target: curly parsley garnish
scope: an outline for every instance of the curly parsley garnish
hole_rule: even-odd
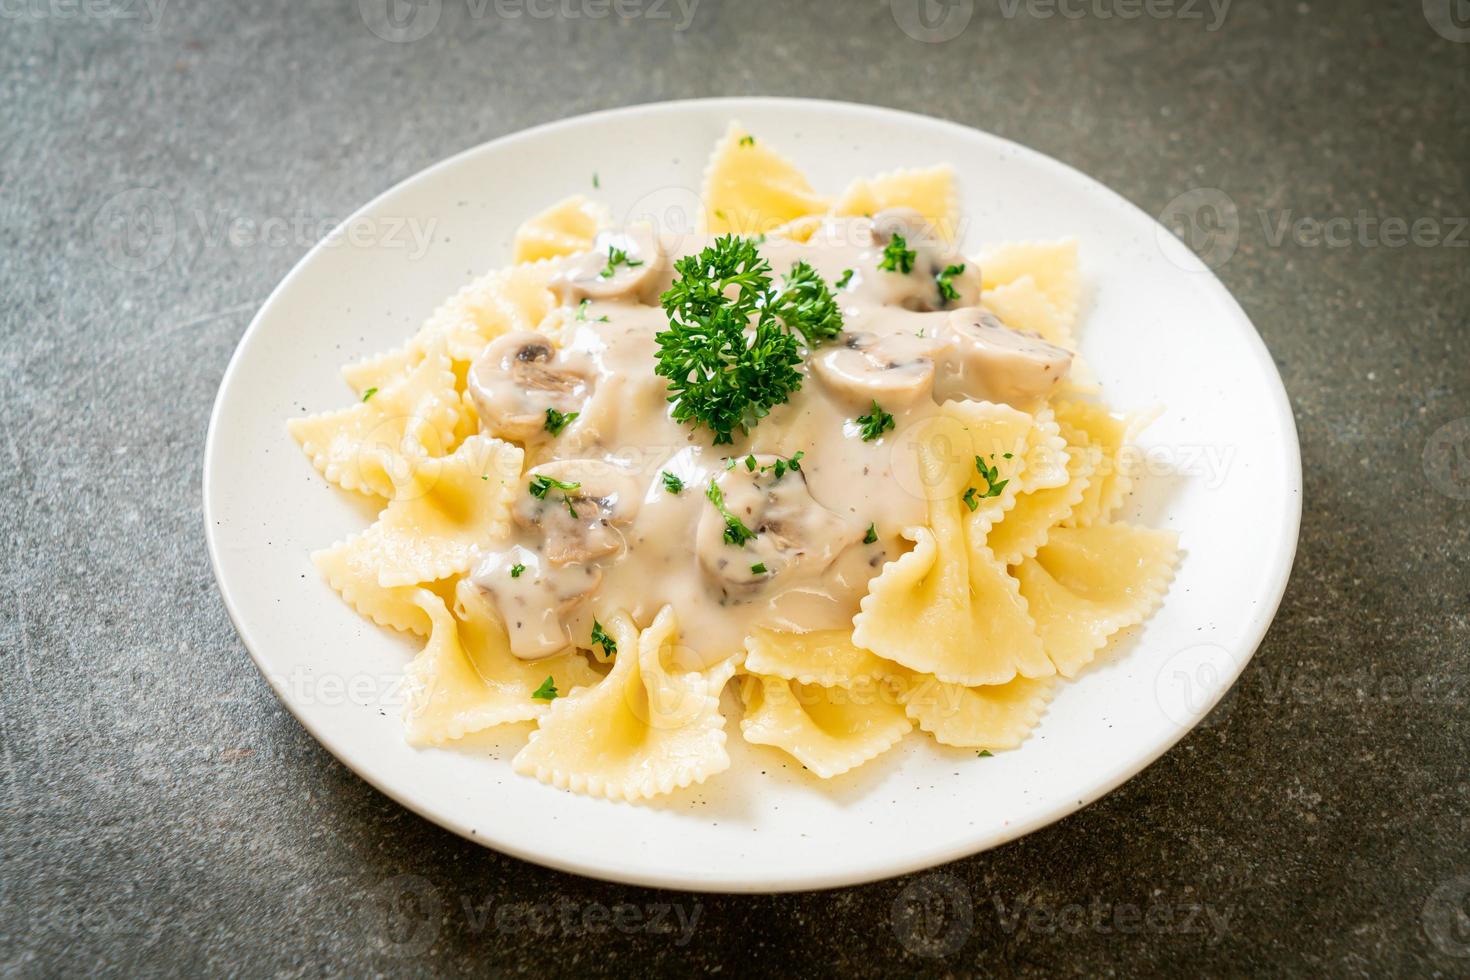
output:
[[[560,696],[555,685],[553,676],[549,676],[532,695],[533,699],[548,701],[552,701]]]
[[[580,412],[562,413],[553,408],[547,408],[546,413],[546,419],[544,425],[547,432],[554,436],[559,436],[566,426],[579,417]]]
[[[685,485],[683,480],[675,474],[670,472],[664,471],[661,475],[662,481],[666,491],[672,495],[677,495],[683,492]]]
[[[544,500],[551,489],[556,489],[561,491],[568,510],[572,517],[579,517],[569,494],[582,488],[580,482],[564,482],[542,475],[536,475],[531,478],[528,489],[533,497]]]
[[[883,259],[878,266],[880,270],[908,274],[912,272],[917,255],[916,251],[908,249],[906,239],[902,235],[895,233],[890,241],[884,249]]]
[[[940,296],[941,304],[959,299],[959,293],[953,284],[953,278],[964,273],[966,266],[962,264],[955,264],[949,266],[936,277],[937,284]]]
[[[895,420],[893,415],[884,411],[875,399],[872,408],[872,414],[860,416],[855,420],[861,428],[863,442],[877,440],[886,431],[895,428]]]
[[[518,563],[513,565],[510,571],[510,574],[513,579],[517,579],[525,572],[526,567],[523,563]]]
[[[590,641],[592,645],[601,645],[605,657],[611,657],[617,653],[617,643],[604,629],[595,618]]]
[[[794,266],[781,291],[772,287],[771,268],[752,239],[727,234],[698,254],[675,262],[676,279],[661,299],[670,327],[655,336],[659,347],[655,372],[668,380],[674,421],[701,424],[713,431],[715,445],[732,443],[735,429],[748,433],[776,405],[784,403],[802,385],[800,337],[809,347],[835,335],[842,327],[841,314],[825,283],[802,261]]]
[[[646,264],[641,260],[631,260],[625,250],[613,247],[609,249],[607,265],[599,274],[600,278],[607,279],[612,278],[618,265],[623,265],[629,268],[635,268]]]
[[[723,494],[717,483],[711,480],[705,495],[722,515],[725,522],[724,540],[729,544],[741,547],[757,536],[743,522],[726,507]]]

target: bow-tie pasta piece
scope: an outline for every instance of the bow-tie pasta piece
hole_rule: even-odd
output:
[[[702,197],[706,213],[704,219],[708,233],[752,236],[766,233],[804,216],[824,214],[830,201],[814,191],[806,178],[794,165],[736,123],[732,123],[723,139],[718,143],[705,171]]]
[[[857,684],[874,684],[902,672],[901,668],[852,643],[851,630],[829,630],[795,633],[758,628],[747,639],[744,669],[750,673],[817,685],[851,687]]]
[[[1068,678],[1076,676],[1116,632],[1144,621],[1159,605],[1173,574],[1178,555],[1177,535],[1171,531],[1143,529],[1118,523],[1077,528],[1056,528],[1037,554],[1013,569],[1046,648],[1059,673]]]
[[[527,220],[517,230],[514,241],[514,262],[525,263],[566,256],[592,249],[597,232],[609,221],[605,211],[581,195],[574,195],[556,204]]]
[[[1025,740],[1042,716],[1054,690],[1055,678],[1017,678],[1004,685],[969,687],[946,684],[932,677],[913,675],[904,688],[904,706],[909,717],[942,744],[966,748],[1001,750],[1016,748]]]
[[[431,620],[422,607],[419,593],[425,591],[415,585],[386,588],[380,585],[378,579],[379,568],[372,562],[372,556],[357,549],[354,540],[349,540],[312,554],[312,561],[329,584],[356,611],[379,625],[424,636],[430,634]]]
[[[667,666],[666,657],[678,641],[673,609],[665,607],[641,635],[627,615],[621,612],[602,621],[617,645],[613,670],[600,684],[555,700],[525,748],[513,760],[514,771],[560,788],[595,796],[632,801],[667,794],[704,780],[729,768],[723,717],[719,710],[719,696],[733,665],[719,665],[706,673],[678,671]]]
[[[987,294],[1028,277],[1056,315],[1056,326],[1069,336],[1076,323],[1079,305],[1080,279],[1077,241],[1069,239],[1064,241],[1037,243],[1008,243],[985,250],[979,257],[983,286]],[[1072,344],[1066,344],[1069,349],[1076,349]]]
[[[1032,556],[1046,542],[1051,530],[1068,519],[1082,500],[1101,462],[1102,454],[1098,447],[1087,446],[1084,436],[1080,443],[1070,443],[1066,454],[1068,479],[1062,485],[1025,490],[1018,498],[1015,505],[989,532],[985,542],[1003,564],[1012,565]]]
[[[440,597],[424,589],[416,590],[416,602],[433,624],[428,644],[407,669],[405,680],[407,699],[404,716],[407,739],[414,745],[438,745],[499,725],[536,719],[547,711],[551,702],[533,697],[550,680],[560,695],[597,682],[600,675],[575,650],[538,661],[521,660],[511,653],[505,629],[485,594],[468,580],[460,580],[456,588],[456,610],[452,616]]]
[[[1026,275],[1012,282],[984,292],[983,304],[1011,329],[1037,334],[1050,343],[1076,353],[1078,346],[1070,324],[1064,314],[1056,309],[1031,276]],[[1072,374],[1075,381],[1082,358],[1078,357],[1073,360]]]
[[[1135,458],[1131,443],[1153,418],[1153,414],[1134,414],[1123,417],[1112,415],[1102,406],[1082,401],[1063,400],[1056,403],[1055,410],[1059,422],[1065,426],[1069,444],[1095,447],[1101,454],[1099,465],[1082,498],[1066,521],[1069,526],[1082,527],[1108,520],[1113,516],[1131,489]]]
[[[894,694],[883,688],[858,693],[853,689],[790,682],[782,678],[746,674],[738,684],[747,711],[740,728],[747,742],[775,747],[791,755],[819,777],[827,780],[864,764],[895,745],[913,726]]]
[[[394,496],[375,524],[349,542],[358,559],[377,568],[380,585],[388,587],[430,582],[466,572],[479,551],[504,538],[509,528],[509,504],[519,482],[524,454],[520,448],[482,435],[469,438],[451,457],[419,460],[395,489]]]
[[[945,164],[931,168],[902,170],[869,178],[857,179],[849,185],[832,209],[833,214],[841,216],[873,215],[885,210],[896,208],[911,208],[919,213],[938,236],[945,241],[954,241],[959,235],[959,209],[953,169]]]
[[[930,526],[904,529],[904,536],[915,542],[915,549],[888,565],[872,583],[854,623],[853,643],[920,673],[935,675],[947,682],[968,686],[1007,683],[1018,675],[1038,678],[1055,673],[1018,587],[987,547],[966,540],[958,511],[962,504],[953,499],[930,502]]]
[[[453,441],[461,404],[450,359],[442,346],[424,357],[407,375],[346,409],[289,421],[288,428],[319,471],[338,487],[388,498],[394,495],[394,475],[405,472],[415,460],[444,454]]]

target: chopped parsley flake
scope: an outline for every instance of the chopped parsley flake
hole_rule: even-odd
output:
[[[612,278],[618,265],[623,265],[629,268],[639,267],[645,264],[642,260],[631,260],[625,250],[613,247],[609,249],[607,265],[600,273],[600,278],[607,279]]]
[[[962,498],[965,505],[973,512],[978,508],[979,502],[977,498],[978,490],[974,487],[969,487]]]
[[[510,574],[513,579],[518,579],[524,572],[526,568],[525,564],[517,563],[510,569]]]
[[[757,460],[753,454],[747,456],[745,460],[747,471],[754,471],[757,467]]]
[[[553,408],[547,408],[544,428],[553,436],[559,436],[566,426],[579,417],[580,413],[576,412],[568,413],[562,413]]]
[[[685,485],[682,479],[675,474],[670,472],[664,471],[661,475],[663,484],[667,492],[673,495],[677,495],[683,492]]]
[[[377,387],[370,387],[365,392],[362,398],[362,402],[366,402],[372,398],[379,390]]]
[[[598,173],[594,172],[592,176],[592,186],[595,188],[600,189],[600,179]]]
[[[611,657],[617,653],[617,643],[604,629],[595,618],[590,641],[593,645],[601,645],[605,657]]]
[[[902,235],[895,233],[885,248],[883,258],[879,265],[880,270],[908,274],[912,272],[917,253],[907,247],[907,242]]]
[[[977,752],[977,757],[984,758],[989,758],[993,757],[993,753],[987,749],[983,749]]]
[[[834,287],[838,289],[845,289],[850,283],[855,272],[855,269],[846,269],[838,279],[834,283]]]
[[[801,468],[800,461],[805,455],[804,451],[799,451],[786,460],[779,459],[774,463],[762,468],[762,472],[774,471],[776,481],[780,480],[788,470],[800,472]]]
[[[756,142],[754,135],[746,135],[739,140],[739,145],[744,146],[754,146]]]
[[[762,575],[767,574],[767,566],[763,563],[758,563],[751,565],[751,572],[755,574]]]
[[[575,319],[580,322],[585,322],[589,320],[588,311],[591,303],[591,299],[583,299],[577,309]],[[609,322],[609,318],[605,315],[597,318],[594,322],[604,323]]]
[[[878,539],[875,523],[870,523],[863,539],[863,544],[870,544],[875,543]]]
[[[872,441],[881,437],[884,432],[895,427],[895,418],[889,413],[885,412],[875,400],[872,407],[872,414],[860,416],[855,420],[861,427],[863,441]]]
[[[531,478],[528,489],[532,496],[544,500],[550,490],[555,489],[562,491],[564,500],[571,516],[575,518],[579,517],[571,499],[567,494],[579,490],[582,485],[578,482],[570,483],[561,481],[542,475],[536,475]]]
[[[959,293],[953,284],[953,278],[962,274],[966,267],[963,263],[949,266],[936,277],[941,301],[941,305],[959,299]]]
[[[987,484],[987,489],[981,499],[993,498],[1000,495],[1009,481],[1000,479],[997,467],[992,465],[988,466],[978,454],[975,458],[976,469]],[[1011,454],[1007,454],[1005,458],[1011,458]]]
[[[536,691],[532,695],[533,699],[548,701],[552,701],[560,696],[555,685],[553,676],[548,676]]]
[[[757,536],[739,518],[727,509],[721,488],[712,479],[706,492],[706,496],[722,515],[725,521],[724,540],[731,545],[742,547]]]

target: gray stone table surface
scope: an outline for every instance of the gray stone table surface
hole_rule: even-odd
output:
[[[1470,21],[1464,1],[923,0],[940,42],[911,39],[915,1],[633,3],[608,18],[598,0],[413,0],[388,19],[387,0],[0,0],[0,749],[0,970],[6,973],[481,974],[675,974],[691,970],[793,974],[1470,974],[1470,421]],[[1299,555],[1281,611],[1255,662],[1210,722],[1113,795],[1041,832],[929,874],[826,893],[734,898],[627,888],[543,870],[468,843],[406,812],[337,763],[287,714],[254,669],[221,604],[206,556],[199,485],[210,404],[232,350],[262,300],[312,243],[295,230],[267,242],[229,231],[233,223],[336,221],[393,183],[456,151],[534,124],[601,108],[674,98],[742,94],[825,96],[930,113],[1002,134],[1077,166],[1157,215],[1188,190],[1213,188],[1236,204],[1236,222],[1200,224],[1197,247],[1239,246],[1218,271],[1266,338],[1292,399],[1304,451],[1305,507]],[[140,266],[119,248],[118,197],[142,190],[181,216],[172,248]],[[926,920],[913,900],[938,887]]]

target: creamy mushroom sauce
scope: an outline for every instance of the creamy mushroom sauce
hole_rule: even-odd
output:
[[[496,340],[473,366],[468,380],[484,432],[525,445],[528,471],[515,489],[513,541],[477,564],[472,579],[496,604],[517,657],[535,659],[589,643],[594,617],[623,609],[645,624],[666,604],[676,608],[681,630],[680,667],[698,669],[737,653],[756,626],[801,631],[849,627],[871,578],[906,549],[900,529],[927,522],[927,502],[920,485],[897,470],[905,459],[894,447],[950,398],[987,399],[1033,410],[1067,373],[1071,355],[1033,336],[1011,331],[981,307],[980,270],[927,231],[914,212],[894,211],[868,218],[830,219],[806,243],[774,237],[760,245],[776,285],[798,259],[810,263],[831,285],[853,270],[841,288],[831,286],[843,310],[844,332],[808,355],[802,387],[733,445],[714,446],[708,428],[672,421],[665,379],[655,374],[656,335],[669,326],[658,299],[674,280],[673,259],[701,251],[707,240],[660,241],[647,231],[603,235],[595,252],[561,260],[551,286],[563,304],[536,333],[514,333]],[[725,541],[725,518],[705,493],[712,479],[722,490],[725,506],[757,536],[740,547]],[[917,254],[911,274],[880,270],[885,245],[897,231]],[[864,442],[857,418],[870,412],[875,401],[895,418],[895,428]],[[959,299],[943,302],[935,277],[953,263],[966,266],[952,281]],[[582,487],[565,493],[554,486],[540,499],[528,490],[537,475]],[[579,415],[554,436],[546,427],[547,408]],[[777,477],[776,463],[801,452],[800,467]],[[622,249],[629,258],[606,275],[610,249]],[[683,482],[682,493],[667,490],[664,472]],[[877,540],[864,542],[871,523]]]

